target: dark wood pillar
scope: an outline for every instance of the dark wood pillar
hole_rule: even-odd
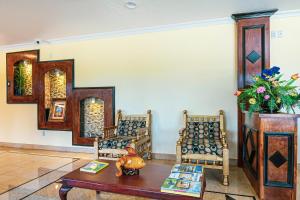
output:
[[[255,75],[261,74],[262,70],[270,67],[270,17],[278,10],[276,9],[270,10],[257,12],[245,13],[233,14],[232,17],[236,22],[237,28],[237,50],[238,54],[237,58],[238,64],[237,76],[238,84],[238,90],[242,90],[246,88],[252,84],[252,77]],[[243,166],[242,158],[243,142],[244,140],[242,127],[243,115],[240,109],[238,109],[238,166],[241,167]]]

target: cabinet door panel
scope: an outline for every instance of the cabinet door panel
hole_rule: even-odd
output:
[[[73,93],[73,145],[85,145],[92,146],[96,136],[101,136],[103,133],[104,127],[114,126],[114,116],[115,112],[114,105],[114,87],[101,87],[99,88],[76,88]]]
[[[29,50],[31,51],[26,51],[10,53],[6,53],[7,77],[7,103],[37,103],[37,85],[38,69],[37,63],[39,60],[39,50]]]
[[[270,67],[269,40],[269,17],[262,17],[264,18],[247,19],[241,20],[237,22],[238,30],[238,88],[243,89],[250,86],[254,75],[260,75],[263,69]]]
[[[39,129],[54,130],[72,130],[72,101],[73,79],[73,70],[74,60],[63,60],[61,61],[44,61],[39,63],[39,93],[38,116],[38,121]]]

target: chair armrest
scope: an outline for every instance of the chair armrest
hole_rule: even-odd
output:
[[[183,128],[179,130],[179,135],[183,135],[185,138],[186,132],[186,128]]]
[[[183,140],[186,136],[186,128],[183,128],[179,130],[179,136],[180,136],[177,142],[177,144],[181,145],[181,144]]]
[[[227,133],[225,131],[221,130],[220,133],[221,133],[220,136],[221,142],[224,149],[228,149],[227,137]]]
[[[137,130],[137,134],[136,139],[138,140],[143,137],[149,135],[148,128],[138,128]]]
[[[118,126],[111,126],[109,127],[105,127],[104,129],[104,133],[102,138],[104,139],[111,138],[117,136],[115,135],[115,131],[117,127]]]

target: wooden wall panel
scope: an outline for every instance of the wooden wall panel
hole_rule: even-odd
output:
[[[245,138],[243,152],[243,159],[252,175],[257,179],[258,173],[258,132],[256,129],[250,128],[245,128],[244,134]]]
[[[269,41],[269,18],[263,17],[265,18],[253,19],[249,19],[241,20],[237,22],[238,28],[238,38],[239,36],[238,45],[238,88],[241,89],[248,87],[252,84],[252,80],[254,75],[259,75],[264,68],[268,68],[270,66]]]
[[[293,133],[265,133],[264,146],[265,144],[264,155],[264,165],[265,163],[264,172],[264,185],[268,186],[293,187],[293,181],[294,173],[293,175],[294,168],[293,163],[294,165],[294,142]]]
[[[243,115],[243,137],[244,139],[242,147],[242,153],[243,169],[251,184],[254,190],[258,193],[259,193],[259,185],[258,180],[260,179],[261,175],[260,171],[259,170],[259,166],[261,165],[261,161],[259,155],[260,148],[259,139],[260,134],[259,132],[260,122],[258,119],[258,114],[254,112],[253,117],[248,116],[247,114]],[[252,157],[251,155],[252,152]]]

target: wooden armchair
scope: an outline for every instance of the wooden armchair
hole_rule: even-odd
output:
[[[180,136],[176,146],[176,153],[177,163],[194,163],[202,165],[206,168],[210,168],[223,170],[223,184],[228,186],[229,182],[228,180],[229,176],[229,153],[228,146],[226,138],[226,133],[224,127],[224,113],[221,109],[218,116],[188,115],[186,109],[183,113],[184,117],[184,128],[180,130],[179,134]]]
[[[96,153],[96,158],[100,159],[104,159],[115,160],[122,156],[128,153],[123,149],[129,144],[133,145],[137,152],[141,157],[146,157],[150,160],[152,155],[151,132],[151,111],[148,109],[147,114],[143,115],[122,115],[121,109],[117,113],[116,119],[115,121],[116,125],[111,127],[104,128],[104,133],[101,137],[97,137],[95,140],[94,145]]]

